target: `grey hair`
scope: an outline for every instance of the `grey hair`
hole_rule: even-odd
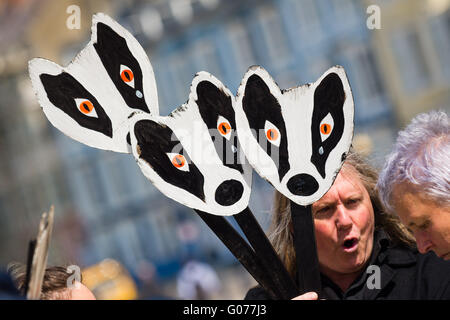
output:
[[[450,120],[448,115],[442,111],[432,111],[430,112],[417,115],[403,131],[400,131],[392,152],[388,155],[387,160],[379,176],[377,187],[382,203],[388,211],[393,212],[394,210],[391,197],[394,187],[403,181],[419,189],[422,195],[442,205],[446,206],[450,206]]]

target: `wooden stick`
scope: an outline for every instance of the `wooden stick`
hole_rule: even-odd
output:
[[[231,225],[223,216],[218,216],[206,213],[196,209],[194,209],[200,217],[209,227],[245,268],[262,287],[275,299],[280,299],[281,295],[272,277],[272,273],[264,268],[264,265],[259,258],[248,244]]]
[[[27,289],[27,300],[36,300],[40,299],[43,280],[46,268],[48,255],[54,219],[54,208],[52,205],[48,213],[44,213],[41,217],[39,228],[32,260],[31,269],[29,275],[29,281]]]
[[[245,210],[238,214],[234,215],[235,220],[236,220],[254,249],[258,257],[260,257],[266,269],[270,270],[270,274],[274,281],[276,283],[281,294],[281,298],[285,300],[297,297],[299,292],[294,280],[291,277],[277,254],[271,244],[263,230],[253,214],[248,207]]]
[[[319,267],[315,237],[315,233],[314,222],[312,214],[311,206],[302,206],[290,201],[292,222],[294,231],[294,244],[296,255],[298,277],[300,293],[315,291],[319,296],[321,288],[321,284]]]
[[[29,241],[29,243],[27,255],[26,274],[25,280],[24,295],[27,296],[30,282],[31,275],[32,263],[36,245],[36,239],[34,239]]]

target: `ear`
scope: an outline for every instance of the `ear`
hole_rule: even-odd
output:
[[[125,29],[119,24],[108,16],[102,13],[98,13],[93,16],[92,39],[93,45],[102,63],[111,79],[127,104],[131,108],[139,109],[145,112],[158,115],[159,111],[156,84],[153,70],[147,55],[142,47],[136,39]]]
[[[194,101],[197,105],[202,118],[209,129],[217,129],[217,121],[219,116],[226,118],[230,123],[231,127],[235,129],[234,101],[234,97],[230,91],[216,78],[211,74],[202,71],[197,74],[192,81],[190,99]]]
[[[263,166],[271,170],[263,170],[269,175],[276,177],[281,181],[285,174],[289,171],[288,152],[288,145],[285,121],[282,111],[282,102],[283,96],[281,91],[273,79],[266,70],[258,66],[253,66],[246,73],[238,90],[238,95],[236,105],[238,128],[240,143],[244,147],[247,158],[251,159],[252,155],[258,154],[262,156],[255,157],[253,165],[262,174],[262,168]],[[250,139],[251,134],[254,139]],[[259,144],[259,148],[255,147]]]
[[[339,66],[331,68],[323,74],[313,86],[314,90],[314,104],[311,125],[312,153],[311,160],[323,178],[325,177],[325,165],[331,152],[339,157],[335,162],[338,163],[342,161],[343,155],[347,152],[351,142],[353,131],[353,121],[354,105],[351,90],[344,69]]]
[[[242,105],[246,113],[251,114],[249,113],[255,114],[259,112],[259,108],[263,108],[268,105],[266,104],[268,101],[279,100],[282,94],[282,93],[278,86],[268,72],[263,68],[259,66],[251,66],[244,76],[240,86],[238,89],[237,98],[239,100],[243,100]],[[270,106],[274,105],[270,102]]]
[[[202,174],[184,150],[178,138],[170,127],[162,122],[160,117],[155,118],[145,114],[139,114],[132,117],[130,121],[130,127],[132,151],[135,158],[144,175],[162,192],[169,197],[186,205],[192,206],[191,202],[196,203],[205,201],[204,189],[204,178]]]
[[[266,70],[258,66],[255,66],[250,68],[245,75],[238,91],[237,104],[238,108],[242,108],[252,130],[257,133],[266,127],[266,120],[278,127],[279,131],[284,131],[284,121],[282,116],[281,105],[282,93],[278,86]]]
[[[112,138],[113,132],[111,120],[95,97],[78,81],[61,67],[53,62],[43,59],[37,58],[29,61],[29,72],[34,90],[46,116],[53,125],[68,136],[83,143],[93,147],[109,150],[114,150],[114,146]]]
[[[314,107],[329,111],[343,107],[347,95],[350,88],[344,69],[341,67],[336,66],[331,68],[324,73],[317,81],[315,85],[314,98]]]
[[[240,152],[240,148],[236,134],[235,107],[235,99],[231,92],[216,78],[207,72],[199,72],[193,80],[191,86],[190,103],[191,107],[197,106],[201,117],[207,128],[215,148],[217,154],[225,166],[237,170],[242,174],[247,170],[244,157]]]

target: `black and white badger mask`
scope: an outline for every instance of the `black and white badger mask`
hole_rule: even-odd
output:
[[[45,114],[49,121],[57,128],[71,138],[92,147],[119,152],[130,153],[130,143],[128,117],[137,112],[149,114],[159,114],[157,92],[153,69],[145,52],[136,39],[123,27],[105,14],[99,13],[93,16],[91,40],[86,46],[67,67],[62,67],[51,61],[40,58],[32,59],[29,63],[29,71],[33,87]]]
[[[258,66],[252,66],[245,75],[238,90],[236,101],[236,121],[239,140],[246,157],[255,170],[281,193],[299,205],[308,205],[320,199],[332,185],[350,147],[353,134],[354,103],[350,86],[343,68],[339,66],[331,67],[316,82],[285,90],[281,90],[266,70]]]
[[[143,174],[165,195],[189,207],[216,215],[232,215],[243,211],[248,205],[251,189],[252,170],[240,150],[237,137],[234,110],[235,99],[231,92],[217,79],[207,72],[199,72],[192,81],[190,94],[187,102],[166,117],[137,114],[130,119],[130,127],[132,152]]]

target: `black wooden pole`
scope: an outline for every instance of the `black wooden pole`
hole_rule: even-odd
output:
[[[36,247],[36,239],[34,239],[29,241],[29,245],[27,255],[26,274],[25,279],[24,290],[24,294],[25,298],[27,296],[30,282],[33,258]]]
[[[260,259],[249,245],[239,234],[223,216],[218,216],[210,214],[194,209],[200,217],[216,235],[261,286],[275,299],[282,299],[282,294],[278,288],[278,286],[274,281],[272,272],[266,269]]]
[[[287,300],[297,296],[299,292],[295,282],[290,275],[272,246],[266,235],[251,211],[248,207],[245,210],[233,216],[243,231],[256,253],[258,257],[260,257],[266,269],[270,270],[270,274],[282,295],[281,298]]]
[[[319,266],[315,237],[315,233],[314,222],[312,214],[311,206],[302,206],[290,201],[292,222],[294,233],[294,244],[296,255],[299,291],[302,293],[313,291],[320,295],[321,285]]]

